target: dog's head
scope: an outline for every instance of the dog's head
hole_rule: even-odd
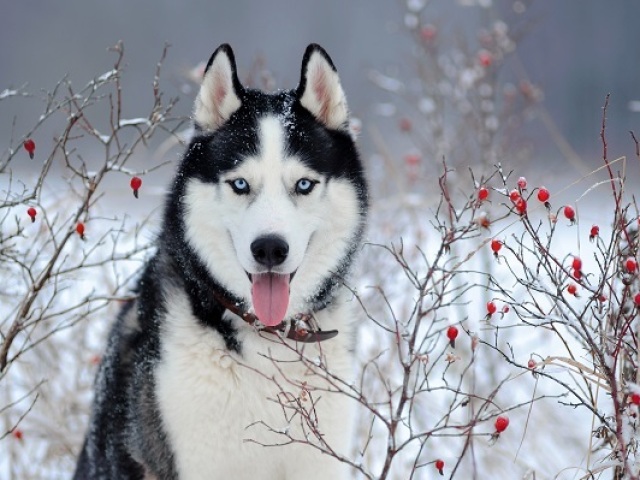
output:
[[[263,324],[278,325],[286,316],[308,311],[331,294],[332,286],[345,273],[362,234],[366,203],[366,186],[356,148],[348,129],[348,108],[336,69],[326,52],[319,45],[309,45],[303,57],[300,83],[296,89],[270,94],[243,87],[238,78],[233,52],[228,45],[222,45],[213,54],[208,63],[194,109],[195,134],[180,167],[174,192],[180,196],[183,237],[187,245],[217,284],[252,307]]]

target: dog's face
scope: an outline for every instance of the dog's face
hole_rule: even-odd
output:
[[[353,141],[347,130],[348,116],[346,102],[336,71],[326,53],[319,46],[311,45],[303,58],[301,82],[296,90],[271,94],[244,89],[238,80],[233,55],[228,45],[220,47],[210,59],[196,103],[194,115],[198,133],[193,139],[180,171],[178,182],[184,181],[184,225],[185,239],[215,280],[232,294],[248,302],[262,323],[271,326],[279,324],[287,316],[307,311],[314,298],[345,269],[362,233],[366,195],[361,166]]]

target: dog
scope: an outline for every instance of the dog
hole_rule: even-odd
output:
[[[293,90],[268,93],[244,87],[239,80],[233,50],[226,44],[216,49],[208,62],[194,108],[194,132],[166,198],[163,220],[154,253],[140,274],[135,299],[124,306],[110,334],[105,355],[98,370],[90,424],[76,468],[75,479],[147,479],[320,480],[349,478],[351,467],[344,460],[349,453],[351,407],[347,394],[336,393],[341,378],[347,383],[353,372],[355,300],[345,282],[364,233],[368,201],[363,167],[350,129],[346,99],[333,61],[319,45],[311,44],[304,54],[299,85]]]

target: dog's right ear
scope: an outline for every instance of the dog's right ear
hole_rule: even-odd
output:
[[[243,88],[238,78],[234,55],[231,47],[227,44],[223,44],[215,50],[207,64],[200,90],[196,99],[194,109],[194,119],[197,127],[203,130],[214,131],[227,121],[235,111],[241,107],[241,95]]]

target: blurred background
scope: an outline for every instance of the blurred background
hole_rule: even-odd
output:
[[[497,20],[508,22],[510,35],[517,26],[517,48],[501,59],[497,74],[516,85],[526,80],[540,90],[538,106],[520,129],[536,164],[564,170],[568,155],[577,154],[586,165],[600,166],[599,134],[601,110],[606,93],[612,93],[608,123],[612,155],[633,152],[628,130],[640,130],[640,63],[638,59],[640,3],[634,0],[603,2],[596,0],[567,0],[560,2],[469,0],[452,1],[400,0],[253,1],[241,0],[230,2],[191,0],[85,2],[81,0],[50,2],[33,0],[5,5],[0,20],[0,90],[25,85],[32,94],[51,89],[65,74],[78,86],[111,68],[114,56],[105,50],[122,39],[126,52],[125,106],[132,117],[148,107],[152,100],[149,86],[164,43],[172,44],[165,67],[163,86],[167,96],[181,96],[179,111],[188,116],[195,90],[186,80],[189,71],[208,58],[215,47],[226,41],[234,47],[241,76],[246,77],[251,67],[260,57],[273,75],[277,88],[292,88],[298,83],[300,59],[307,43],[316,42],[324,46],[332,56],[340,72],[353,114],[363,122],[362,146],[367,154],[375,151],[369,127],[384,124],[380,117],[400,114],[385,108],[386,95],[372,79],[373,71],[404,78],[415,73],[415,30],[428,23],[437,27],[439,36],[447,34],[460,49],[474,49],[478,34]],[[32,102],[2,102],[0,140],[5,145],[15,116],[17,131],[40,113],[42,99],[35,97]],[[393,147],[395,139],[386,138]]]

